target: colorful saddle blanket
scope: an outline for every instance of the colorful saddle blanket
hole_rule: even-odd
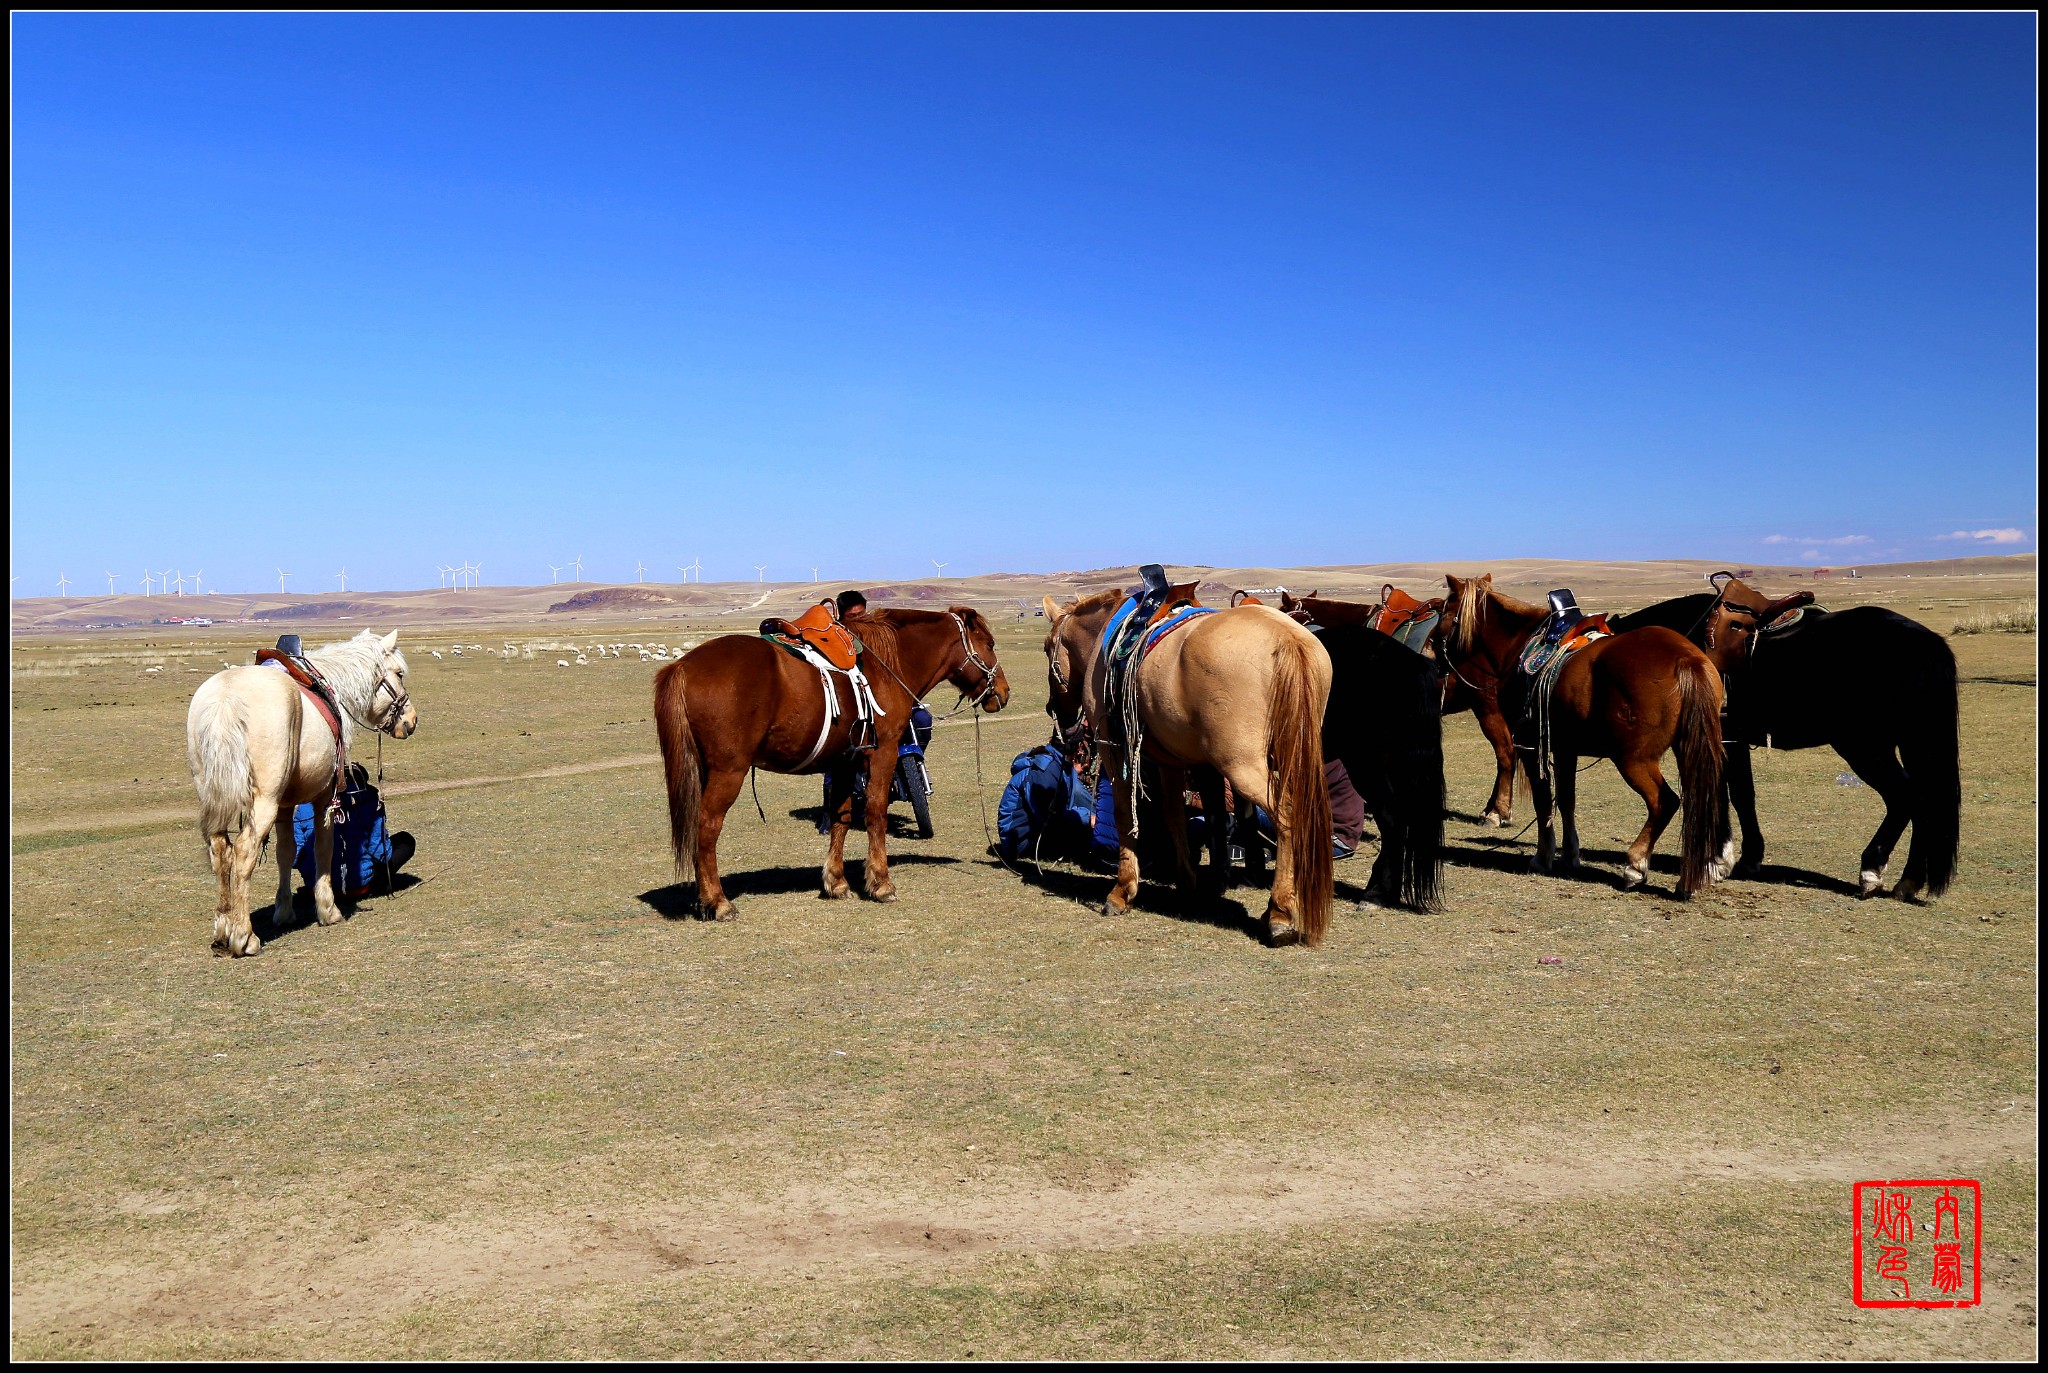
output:
[[[1104,708],[1113,746],[1123,750],[1125,772],[1135,776],[1131,758],[1143,745],[1131,684],[1142,658],[1174,631],[1217,610],[1200,604],[1196,597],[1197,582],[1171,586],[1163,596],[1135,595],[1127,598],[1104,627],[1100,650],[1107,659]]]
[[[1608,615],[1604,613],[1577,619],[1553,641],[1547,625],[1532,636],[1524,648],[1520,660],[1521,672],[1532,679],[1541,676],[1554,665],[1561,669],[1564,660],[1594,641],[1613,635]]]

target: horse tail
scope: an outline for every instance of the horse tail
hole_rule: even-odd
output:
[[[688,717],[684,665],[679,660],[664,667],[655,675],[655,703],[657,731],[663,758],[671,831],[671,845],[678,882],[695,881],[697,836],[703,782],[701,760]]]
[[[1718,853],[1719,801],[1724,754],[1720,718],[1720,696],[1712,666],[1697,649],[1690,649],[1676,666],[1681,708],[1675,742],[1680,774],[1682,855],[1678,890],[1681,898],[1689,897],[1708,884],[1711,865]]]
[[[1308,644],[1291,634],[1279,660],[1275,688],[1270,702],[1269,729],[1276,778],[1275,810],[1292,818],[1284,837],[1296,886],[1298,929],[1305,945],[1319,946],[1328,927],[1333,888],[1332,815],[1321,742],[1323,704],[1315,699]]]
[[[1930,635],[1940,660],[1927,666],[1920,700],[1907,703],[1905,732],[1900,742],[1900,754],[1910,787],[1913,832],[1909,852],[1909,871],[1915,866],[1910,860],[1918,854],[1926,858],[1925,894],[1930,897],[1942,896],[1955,876],[1960,834],[1959,714],[1956,664],[1952,649],[1940,638]]]
[[[204,683],[194,698],[188,714],[188,762],[200,802],[199,832],[210,841],[215,835],[229,835],[244,827],[253,801],[254,781],[251,767],[246,714],[240,701],[227,689],[219,675]]]
[[[1445,781],[1442,742],[1441,692],[1438,673],[1424,661],[1415,675],[1413,698],[1400,704],[1397,716],[1386,725],[1396,741],[1388,759],[1390,783],[1402,832],[1402,857],[1398,879],[1401,904],[1416,910],[1433,910],[1440,904],[1445,820]]]

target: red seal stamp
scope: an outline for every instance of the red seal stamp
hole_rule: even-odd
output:
[[[1854,1183],[1853,1296],[1856,1306],[1878,1308],[1947,1308],[1977,1306],[1981,1301],[1981,1189],[1978,1181],[1966,1179],[1863,1181]]]

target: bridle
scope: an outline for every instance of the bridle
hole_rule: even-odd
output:
[[[410,703],[409,691],[393,685],[391,674],[387,671],[381,676],[370,698],[370,707],[374,710],[380,693],[388,691],[392,694],[392,700],[381,720],[372,727],[379,733],[397,737],[395,731]]]
[[[966,661],[978,669],[983,675],[982,684],[969,704],[974,708],[979,708],[995,688],[998,669],[983,660],[972,643],[965,617],[949,609],[947,613],[954,622],[959,632],[963,651]]]

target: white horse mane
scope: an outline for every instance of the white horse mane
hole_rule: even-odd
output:
[[[372,708],[377,686],[383,677],[387,659],[381,647],[384,636],[366,628],[353,638],[310,651],[307,655],[331,685],[347,717],[366,728],[376,729]],[[406,663],[394,642],[388,661],[403,671]]]

